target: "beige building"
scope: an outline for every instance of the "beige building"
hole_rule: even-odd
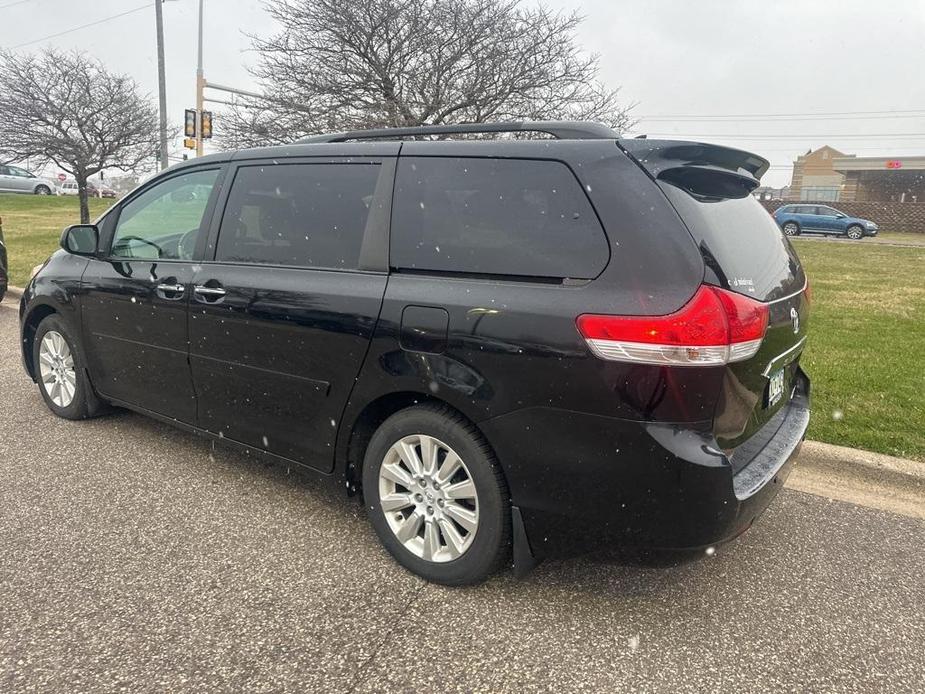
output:
[[[794,200],[860,202],[925,202],[925,156],[863,157],[843,153],[827,145],[800,156],[794,161],[792,180],[787,199]]]
[[[810,151],[803,155],[799,156],[793,164],[793,172],[789,197],[794,200],[835,201],[841,199],[841,188],[845,177],[843,173],[835,169],[833,165],[835,160],[853,157],[826,145],[818,149]]]

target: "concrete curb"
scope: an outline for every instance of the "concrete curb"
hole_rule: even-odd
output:
[[[806,441],[803,446],[796,466],[786,482],[787,487],[820,496],[925,520],[925,462],[918,462],[855,449],[816,442]]]
[[[835,469],[844,474],[850,469],[854,475],[866,478],[874,482],[887,482],[893,484],[908,484],[925,487],[925,463],[861,450],[813,441],[805,441],[799,456],[798,465]]]
[[[8,285],[7,290],[7,296],[11,296],[17,299],[17,300],[21,298],[23,293],[24,293],[24,289],[13,285]]]

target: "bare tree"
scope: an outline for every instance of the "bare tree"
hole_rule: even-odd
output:
[[[235,146],[285,143],[305,134],[344,129],[520,119],[579,119],[601,121],[620,131],[631,125],[629,109],[620,105],[617,91],[598,82],[598,57],[580,50],[575,35],[583,17],[551,11],[543,7],[523,7],[518,0],[268,0],[267,8],[283,29],[269,38],[252,37],[259,63],[252,71],[263,86],[266,100],[246,99],[237,103],[223,123],[225,141]]]
[[[107,168],[132,171],[155,154],[158,140],[158,116],[155,108],[129,77],[109,73],[101,63],[80,53],[66,53],[47,50],[37,55],[0,52],[0,156],[13,160],[33,159],[43,162],[53,161],[60,168],[74,176],[78,186],[81,222],[86,224],[90,219],[87,197],[87,182],[89,177]]]

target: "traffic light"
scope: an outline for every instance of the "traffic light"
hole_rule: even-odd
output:
[[[202,139],[208,139],[212,138],[212,112],[203,110],[201,113],[201,135]]]
[[[184,133],[187,138],[196,138],[196,119],[197,113],[195,109],[185,109],[185,120]]]

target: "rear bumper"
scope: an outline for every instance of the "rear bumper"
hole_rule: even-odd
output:
[[[760,433],[750,460],[735,476],[727,456],[717,447],[708,423],[676,425],[629,421],[548,408],[530,408],[489,420],[480,425],[498,454],[507,476],[513,504],[519,508],[532,555],[538,558],[586,552],[610,545],[641,548],[692,549],[728,541],[747,530],[780,491],[797,457],[809,420],[809,381],[800,371],[791,401]]]

